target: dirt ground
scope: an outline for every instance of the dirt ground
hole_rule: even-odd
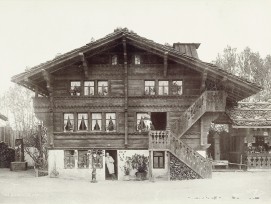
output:
[[[33,169],[25,172],[12,172],[7,169],[0,169],[0,203],[24,203],[22,204],[43,203],[49,204],[58,203],[66,204],[89,203],[108,203],[112,204],[131,203],[135,203],[139,204],[146,203],[154,204],[165,203],[187,203],[191,204],[196,203],[271,203],[271,172],[214,172],[212,179],[189,180],[181,181],[157,181],[153,182],[145,181],[98,181],[98,183],[90,183],[90,179],[71,179],[43,177],[35,178]]]

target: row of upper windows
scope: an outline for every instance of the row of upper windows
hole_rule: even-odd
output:
[[[116,131],[116,126],[117,122],[116,113],[104,113],[106,114],[98,113],[91,113],[90,115],[91,119],[89,121],[89,114],[87,113],[77,113],[77,125],[76,130],[81,131],[89,131],[87,130],[96,131]],[[146,131],[153,130],[155,129],[152,123],[151,117],[148,113],[144,112],[141,112],[136,114],[136,130],[139,131]],[[64,113],[64,132],[73,132],[75,129],[75,115],[72,113]],[[103,117],[105,117],[105,124],[102,123]]]
[[[146,80],[145,82],[144,91],[145,95],[156,95],[157,91],[159,95],[182,95],[183,91],[183,85],[182,81],[178,80],[169,81],[167,80],[159,80],[158,83],[158,92],[156,89],[156,81],[154,80]],[[84,86],[83,88],[85,97],[86,96],[90,96],[95,95],[95,86],[98,86],[97,87],[97,94],[101,96],[105,96],[108,95],[108,81],[99,81],[98,80],[97,85],[95,85],[95,81],[84,81]],[[72,96],[80,96],[81,94],[81,82],[79,81],[72,81],[70,85],[70,92]]]

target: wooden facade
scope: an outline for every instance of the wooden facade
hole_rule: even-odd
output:
[[[201,177],[210,177],[209,161],[195,151],[205,151],[208,146],[207,137],[210,125],[219,115],[238,101],[258,92],[260,87],[223,71],[214,65],[203,62],[198,59],[197,50],[200,44],[182,43],[175,43],[173,47],[161,45],[138,35],[125,29],[118,29],[103,38],[60,56],[50,61],[34,67],[28,71],[13,77],[13,81],[36,92],[34,103],[35,112],[38,118],[43,121],[48,130],[48,147],[49,151],[58,150],[83,150],[92,149],[128,151],[133,150],[149,150],[150,158],[154,151],[159,150],[168,152],[183,162]],[[185,160],[184,154],[190,155],[189,160]],[[164,141],[171,141],[169,145]],[[165,135],[169,138],[163,139]],[[159,145],[154,145],[158,141]]]

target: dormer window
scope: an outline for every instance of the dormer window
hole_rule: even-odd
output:
[[[70,92],[71,96],[80,96],[81,88],[81,82],[79,81],[72,81],[70,87]]]
[[[113,55],[111,61],[112,61],[112,65],[117,65],[118,63],[118,59],[117,55]]]
[[[140,65],[141,63],[141,59],[139,55],[135,55],[134,57],[134,61],[136,65]]]

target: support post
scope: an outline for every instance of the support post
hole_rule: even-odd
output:
[[[164,55],[164,77],[168,76],[167,75],[168,65],[168,52],[165,52]]]
[[[128,72],[127,55],[127,50],[126,37],[124,33],[122,40],[123,47],[124,63],[124,89],[125,100],[124,104],[125,122],[125,146],[127,149],[128,143]]]
[[[84,55],[84,53],[79,53],[79,55],[81,58],[81,59],[83,66],[84,74],[85,78],[88,78],[88,70],[89,68],[88,63]]]

